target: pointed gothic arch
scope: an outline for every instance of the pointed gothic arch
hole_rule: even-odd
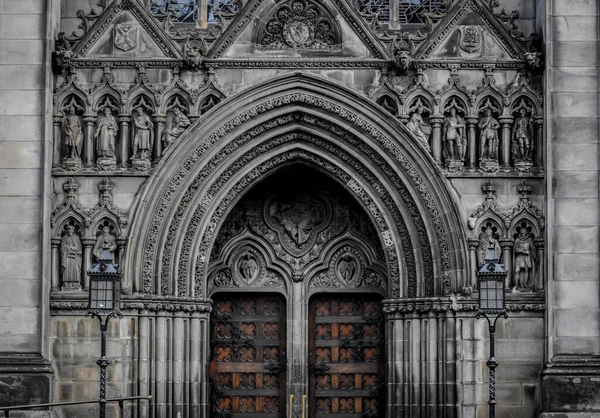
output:
[[[210,249],[217,231],[230,209],[252,185],[279,166],[291,161],[304,160],[328,172],[359,200],[378,228],[386,249],[391,298],[441,295],[454,293],[465,284],[467,264],[466,240],[457,203],[439,169],[400,122],[385,117],[374,102],[329,81],[302,74],[291,74],[263,83],[219,104],[209,118],[201,117],[164,156],[136,202],[127,260],[132,287],[142,293],[186,297],[203,297]]]

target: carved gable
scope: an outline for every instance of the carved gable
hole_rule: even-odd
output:
[[[325,57],[341,59],[347,58],[390,59],[385,48],[360,17],[345,2],[337,0],[290,0],[273,3],[261,0],[255,0],[248,3],[241,15],[231,23],[221,38],[214,43],[208,55],[209,58],[237,59],[250,57],[254,59],[289,58],[321,59]]]
[[[150,16],[149,11],[135,1],[131,0],[115,1],[90,28],[86,34],[75,46],[73,52],[74,59],[105,59],[109,58],[134,60],[161,59],[181,59],[181,54],[178,47],[159,26],[157,21]]]
[[[467,0],[453,7],[446,17],[439,23],[426,41],[420,45],[416,53],[416,59],[429,60],[449,59],[454,60],[476,60],[507,61],[522,60],[524,52],[511,36],[506,26],[502,24],[489,8],[482,6],[475,0]]]

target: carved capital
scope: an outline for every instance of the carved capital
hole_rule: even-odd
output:
[[[166,121],[166,115],[164,114],[154,114],[152,115],[156,123],[161,125],[165,123]]]
[[[95,124],[97,120],[97,116],[92,114],[85,114],[83,118],[84,123],[87,125],[95,125]]]
[[[444,121],[444,118],[442,117],[433,116],[435,117],[431,117],[429,121],[433,127],[441,127]]]
[[[58,125],[62,124],[64,116],[63,114],[54,114],[53,117],[53,123],[54,125]]]
[[[534,119],[534,123],[537,127],[542,126],[543,126],[544,121],[543,117],[535,117]]]
[[[465,120],[466,122],[469,127],[475,126],[478,124],[478,120],[477,116],[470,115],[465,118]]]
[[[502,249],[512,249],[512,248],[514,245],[514,240],[509,238],[498,239],[499,244]]]
[[[129,115],[123,114],[121,114],[117,117],[119,117],[119,122],[121,125],[125,125],[131,122],[131,118]]]
[[[82,238],[81,241],[83,246],[86,247],[92,247],[95,245],[96,241],[96,239],[92,238]]]
[[[534,238],[534,243],[537,249],[544,249],[545,247],[545,240],[542,238],[536,238],[535,240]]]
[[[476,250],[479,245],[479,240],[475,238],[469,238],[468,240],[468,244],[469,250]]]
[[[501,123],[503,127],[510,127],[514,122],[514,118],[511,116],[500,116],[498,119],[500,123]]]
[[[52,238],[51,241],[51,248],[58,248],[60,246],[61,242],[61,238]]]

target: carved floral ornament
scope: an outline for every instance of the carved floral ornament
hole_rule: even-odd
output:
[[[195,163],[208,148],[220,138],[226,135],[228,131],[235,129],[249,119],[251,114],[255,116],[290,103],[300,103],[321,108],[340,116],[351,123],[359,125],[359,131],[365,129],[370,133],[370,137],[378,141],[389,149],[391,154],[397,158],[401,166],[405,166],[410,179],[420,184],[419,190],[429,202],[425,204],[433,217],[437,217],[436,213],[442,213],[437,210],[433,198],[434,194],[429,191],[429,187],[423,181],[415,168],[397,147],[396,142],[385,138],[373,124],[367,122],[359,115],[342,106],[319,97],[315,97],[311,94],[298,92],[287,94],[278,98],[272,98],[246,111],[240,111],[231,122],[225,123],[225,130],[217,130],[215,134],[209,134],[200,149],[188,153],[188,161],[181,162],[179,173],[171,181],[176,181],[173,185],[167,188],[163,200],[159,201],[153,216],[158,218],[154,220],[149,219],[149,237],[159,233],[160,225],[168,225],[172,223],[162,219],[163,205],[165,212],[172,201],[171,194],[177,190],[182,179],[188,175]],[[199,251],[194,254],[190,249],[184,249],[178,265],[170,268],[177,270],[178,277],[187,281],[191,271],[195,271],[196,278],[194,288],[196,292],[202,292],[204,272],[202,272],[204,260],[208,259],[208,246],[215,231],[215,227],[209,227],[201,238],[193,238],[195,232],[203,219],[210,224],[216,225],[229,204],[243,188],[260,178],[262,174],[270,171],[274,166],[272,161],[263,168],[258,167],[245,178],[240,185],[234,185],[235,192],[224,201],[211,203],[209,207],[219,208],[214,215],[207,215],[204,208],[199,206],[193,218],[187,217],[193,221],[191,225],[185,228],[187,236],[183,241],[192,243],[196,240],[201,243]],[[153,239],[145,242],[145,249],[141,254],[145,255],[142,269],[144,290],[152,291],[153,260],[157,258],[156,251],[163,251],[163,246]],[[440,257],[442,268],[443,285],[441,287],[451,292],[451,281],[449,271],[451,263],[446,239],[442,238],[437,242],[440,246]],[[434,221],[436,236],[445,237],[443,222]],[[221,189],[225,185],[226,177],[222,181],[214,184],[215,191]],[[202,195],[209,196],[215,195],[206,188]],[[425,237],[427,244],[422,245],[423,249],[430,248],[429,240]],[[339,167],[332,167],[329,169],[332,173],[339,171]],[[201,179],[208,175],[208,172],[201,176],[198,185],[202,184]],[[198,260],[198,265],[191,261],[191,256]],[[424,237],[428,236],[425,228],[423,228]],[[291,153],[289,157],[294,158],[297,153]],[[168,254],[179,250],[169,249]],[[368,154],[373,155],[372,151],[365,149]],[[195,199],[191,196],[186,201],[192,201]],[[356,146],[361,147],[361,143],[359,139]],[[372,206],[367,197],[367,206]],[[263,152],[258,146],[256,152]],[[217,166],[223,167],[223,163],[217,163]],[[394,169],[390,169],[390,175],[393,175]],[[399,285],[392,282],[392,288]],[[367,180],[366,184],[377,180]],[[189,209],[182,208],[185,214]],[[416,217],[421,217],[417,210]],[[240,161],[241,167],[246,163]],[[390,211],[394,205],[388,206]],[[255,160],[256,156],[248,157]],[[339,129],[332,126],[331,129]],[[435,196],[441,196],[437,192]],[[432,265],[428,261],[426,265]],[[395,277],[393,273],[390,277]],[[386,207],[385,203],[382,207]]]

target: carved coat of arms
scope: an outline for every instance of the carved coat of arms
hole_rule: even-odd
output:
[[[137,47],[138,39],[138,30],[136,26],[129,24],[119,24],[114,26],[114,43],[115,47],[121,50],[125,51],[129,51]]]
[[[477,52],[477,51],[481,50],[482,44],[482,34],[483,30],[481,26],[473,25],[460,25],[459,28],[460,38],[459,45],[461,49],[469,53]]]

